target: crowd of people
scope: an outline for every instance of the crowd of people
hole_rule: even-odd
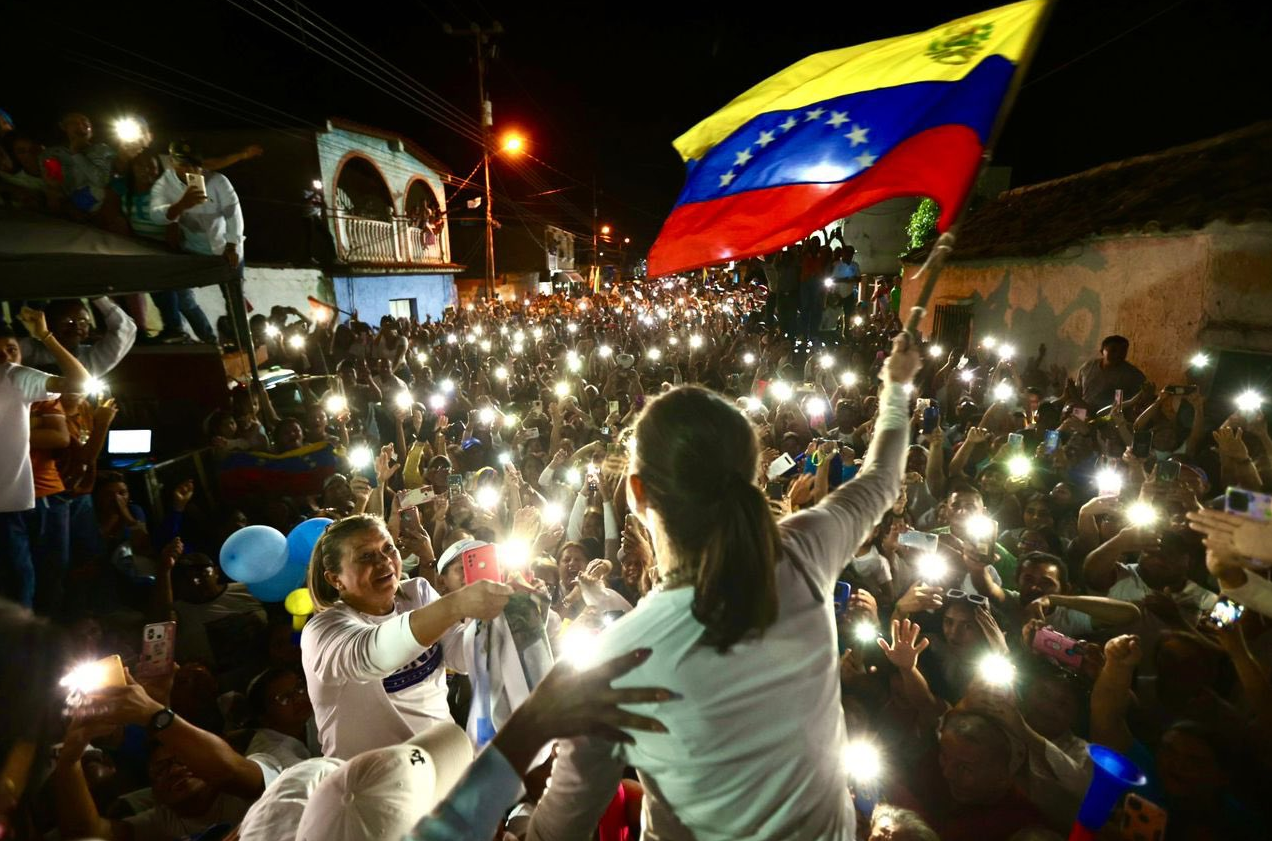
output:
[[[226,464],[301,464],[328,453],[331,469],[305,488],[183,475],[163,489],[163,513],[145,510],[99,456],[117,407],[100,393],[137,329],[109,298],[26,307],[1,335],[0,406],[9,433],[0,460],[4,709],[0,836],[123,839],[299,838],[538,839],[700,838],[1038,839],[1066,837],[1093,773],[1089,744],[1107,745],[1146,776],[1103,831],[1111,838],[1266,838],[1272,706],[1270,596],[1272,441],[1257,399],[1235,408],[1181,359],[1179,382],[1151,384],[1131,362],[1129,340],[1111,335],[1076,372],[1018,352],[1007,336],[980,336],[957,348],[904,335],[891,283],[863,297],[850,249],[815,242],[728,273],[623,284],[591,294],[470,302],[422,322],[280,307],[252,317],[252,333],[275,363],[305,374],[293,400],[256,384],[236,389],[188,440]],[[226,544],[251,527],[287,533],[325,517],[306,564],[303,609],[232,579]],[[151,639],[172,627],[172,663]]]

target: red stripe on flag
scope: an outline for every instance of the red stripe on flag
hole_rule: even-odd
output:
[[[866,171],[848,181],[831,184],[788,185],[757,190],[675,208],[669,216],[649,254],[648,273],[652,277],[768,254],[859,210],[885,200],[903,196],[929,196],[938,202],[942,212],[937,226],[942,232],[952,223],[971,188],[984,150],[975,131],[963,125],[943,125],[922,132],[901,142]]]

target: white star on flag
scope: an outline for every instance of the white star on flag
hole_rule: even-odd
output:
[[[788,131],[796,126],[798,123],[793,116],[788,116],[787,120],[783,122],[780,126],[784,131]]]
[[[819,120],[821,116],[825,113],[825,109],[819,107],[819,108],[812,110],[806,112],[806,121],[814,121]]]
[[[852,141],[853,148],[861,144],[867,142],[868,129],[858,125],[854,124],[851,131],[843,137]]]
[[[762,131],[756,143],[758,145],[762,148],[764,148],[775,139],[773,132],[766,131]]]
[[[867,151],[857,156],[853,160],[857,162],[862,169],[869,167],[877,160],[877,156],[872,155]]]
[[[736,153],[735,158],[735,166],[743,166],[753,157],[748,148]]]
[[[720,187],[723,188],[728,187],[735,178],[736,177],[732,170],[731,170],[720,176]]]
[[[848,121],[848,116],[847,112],[832,111],[830,119],[828,120],[826,124],[837,129],[844,123]]]

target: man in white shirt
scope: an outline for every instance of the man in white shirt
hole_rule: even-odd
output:
[[[207,170],[202,166],[202,157],[188,141],[178,140],[170,144],[171,167],[156,181],[151,190],[150,210],[153,221],[179,224],[183,251],[223,257],[241,280],[243,276],[244,221],[237,194],[228,179],[220,173]],[[216,344],[217,336],[189,289],[175,291],[179,311],[184,315],[201,342]],[[197,185],[202,177],[203,190]]]
[[[23,307],[19,316],[31,337],[49,352],[65,376],[56,376],[22,365],[22,349],[12,330],[0,325],[0,429],[5,431],[0,436],[0,593],[28,607],[34,599],[35,575],[27,529],[23,513],[35,508],[35,490],[30,455],[30,406],[35,402],[52,399],[64,391],[82,391],[90,375],[82,363],[59,343],[57,337],[47,328],[43,312]]]
[[[92,344],[86,344],[92,327],[92,315],[79,299],[56,300],[47,307],[46,315],[47,325],[62,346],[70,350],[93,376],[102,377],[114,368],[133,347],[137,331],[136,323],[118,306],[106,296],[90,299],[103,317],[105,329],[101,338]],[[54,354],[34,338],[21,339],[22,358],[28,366],[45,369],[56,366]]]

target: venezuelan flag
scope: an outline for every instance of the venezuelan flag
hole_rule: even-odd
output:
[[[222,492],[229,497],[247,496],[256,494],[294,496],[316,495],[321,493],[325,480],[336,472],[338,461],[336,452],[330,443],[322,442],[307,445],[281,454],[258,452],[237,452],[229,454],[221,463],[219,475]]]
[[[755,86],[678,138],[673,144],[687,164],[687,181],[649,256],[648,274],[656,276],[769,253],[862,208],[895,196],[929,195],[941,206],[940,231],[951,225],[972,186],[1001,105],[1046,5],[1045,0],[1028,0],[953,21],[931,30],[812,55]]]

